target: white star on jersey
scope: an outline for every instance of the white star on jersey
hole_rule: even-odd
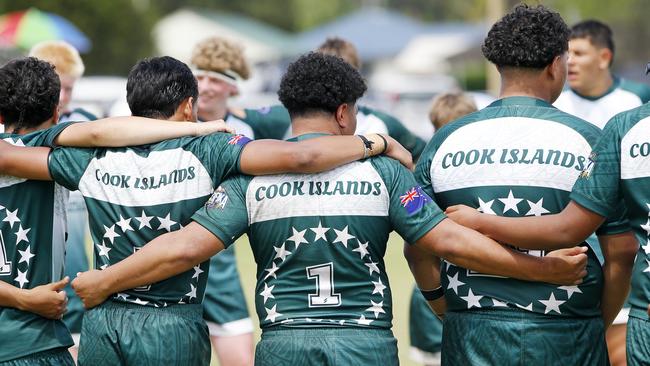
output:
[[[380,271],[378,267],[376,262],[372,262],[368,263],[364,263],[369,269],[369,275],[372,275],[373,272],[378,272],[376,273],[380,274]]]
[[[271,308],[265,308],[267,315],[265,319],[266,320],[270,320],[271,322],[275,322],[276,318],[283,315],[283,314],[280,313],[276,311],[276,309],[277,305],[275,305]]]
[[[495,307],[507,307],[507,303],[503,302],[500,301],[493,298],[492,299],[494,308]]]
[[[103,244],[103,242],[100,244],[96,244],[96,245],[99,250],[98,256],[104,256],[110,259],[108,252],[109,253],[111,249]]]
[[[648,266],[647,268],[642,271],[644,272],[650,272],[650,260],[646,259],[646,262]]]
[[[349,234],[348,231],[348,226],[345,226],[341,231],[334,229],[335,232],[337,236],[335,240],[334,239],[333,244],[340,243],[342,243],[347,249],[348,243],[348,241],[355,238],[354,236]]]
[[[448,289],[453,289],[453,290],[458,296],[458,288],[463,285],[466,284],[458,279],[458,273],[459,275],[458,271],[453,277],[448,275],[447,275],[449,282],[447,288]]]
[[[375,302],[371,300],[371,302],[372,306],[366,309],[365,311],[369,311],[374,313],[375,319],[379,317],[378,316],[380,313],[385,314],[385,312],[383,309],[383,301],[376,303]]]
[[[296,229],[292,227],[293,235],[286,240],[289,241],[293,241],[295,244],[295,248],[298,248],[300,244],[304,243],[308,243],[308,241],[304,238],[306,231],[306,229],[301,231],[297,231]]]
[[[550,312],[550,311],[554,311],[558,313],[558,314],[562,314],[559,308],[560,305],[566,302],[567,301],[562,301],[558,300],[557,301],[552,292],[548,300],[537,300],[546,306],[544,314],[546,314]]]
[[[21,221],[18,217],[18,209],[11,211],[8,209],[6,209],[6,216],[3,220],[3,222],[9,222],[10,227],[12,230],[14,223],[19,222]]]
[[[330,228],[322,227],[320,220],[317,228],[311,228],[309,229],[315,233],[315,237],[314,242],[315,242],[321,239],[327,241],[325,233],[330,230]]]
[[[262,292],[260,294],[263,298],[263,303],[265,304],[269,297],[270,298],[275,298],[272,292],[275,286],[275,285],[269,287],[265,282],[264,284],[264,288]]]
[[[188,296],[190,301],[191,301],[192,298],[196,298],[197,293],[196,292],[197,289],[196,288],[193,284],[190,284],[191,288],[189,292],[184,295],[187,296]]]
[[[200,267],[200,265],[196,265],[198,266],[193,267],[194,271],[195,271],[192,277],[192,279],[196,278],[198,279],[200,275],[200,274],[204,272]]]
[[[644,250],[645,254],[650,254],[650,240],[648,240],[646,244],[647,245],[642,246],[643,250]]]
[[[372,294],[379,293],[380,293],[383,298],[384,294],[384,290],[387,288],[381,281],[381,277],[380,279],[379,277],[378,282],[372,281],[373,285],[375,286],[373,290]]]
[[[21,289],[22,289],[25,283],[29,283],[29,281],[27,278],[27,271],[23,272],[19,269],[17,270],[18,274],[18,275],[14,280],[19,283]]]
[[[19,223],[19,228],[17,232],[16,233],[17,239],[16,244],[18,244],[22,241],[28,242],[29,244],[29,238],[28,240],[27,235],[31,230],[31,228],[29,228],[23,229],[22,225],[20,224]]]
[[[518,307],[522,309],[527,310],[532,312],[533,310],[533,306],[532,301],[529,305],[525,306],[518,304],[514,304]]]
[[[29,267],[29,260],[35,256],[32,252],[31,254],[30,246],[28,246],[24,251],[18,250],[19,253],[21,257],[19,261],[19,263],[26,262]]]
[[[479,196],[478,198],[479,202],[479,206],[478,211],[487,214],[496,215],[496,213],[491,208],[495,200],[491,200],[487,202],[484,202]]]
[[[364,243],[362,243],[359,241],[358,243],[359,245],[357,249],[353,249],[352,251],[358,252],[360,255],[360,259],[362,259],[367,255],[369,254],[368,249],[367,251],[368,244],[369,246],[368,242]]]
[[[116,237],[120,237],[120,235],[115,232],[115,225],[112,225],[109,229],[108,227],[104,225],[105,233],[103,237],[109,239],[112,245],[114,244],[114,240]]]
[[[550,213],[550,211],[549,211],[543,207],[543,196],[537,203],[527,200],[526,200],[530,206],[530,210],[526,213],[526,216],[534,215],[535,216],[540,216],[543,214]]]
[[[362,325],[371,325],[369,324],[373,321],[370,319],[366,319],[364,315],[360,315],[362,316],[360,318],[356,320],[357,324]],[[340,321],[343,322],[344,322],[344,320]],[[342,322],[341,324],[343,324]]]
[[[272,267],[264,270],[268,272],[269,273],[265,276],[264,280],[268,279],[270,277],[277,279],[277,277],[276,273],[279,268],[273,261],[272,263]]]
[[[159,220],[160,224],[157,230],[161,230],[164,229],[168,232],[170,232],[172,227],[173,226],[177,224],[178,223],[170,219],[170,213],[168,213],[164,218],[162,217],[155,217]]]
[[[502,202],[504,205],[503,213],[506,214],[509,210],[513,210],[515,213],[519,213],[517,205],[519,205],[517,204],[523,200],[524,199],[516,198],[514,196],[512,190],[510,190],[508,196],[505,198],[498,198],[498,200]]]
[[[130,230],[130,231],[134,231],[132,227],[130,225],[131,218],[126,219],[122,217],[121,213],[120,215],[120,221],[119,221],[116,223],[121,229],[123,233],[124,233]]]
[[[567,298],[570,299],[573,294],[576,293],[582,293],[578,286],[574,285],[575,286],[559,286],[558,289],[567,291]]]
[[[283,261],[284,261],[288,255],[293,254],[285,249],[285,245],[283,242],[282,246],[278,247],[274,247],[276,254],[274,259],[276,259],[280,258],[282,262]]]
[[[471,289],[472,288],[470,288],[467,296],[461,296],[460,298],[466,301],[467,303],[468,309],[472,309],[470,308],[475,307],[481,308],[480,300],[484,297],[479,295],[474,295]]]
[[[137,217],[135,217],[133,218],[139,221],[139,230],[140,230],[145,227],[152,228],[150,222],[153,218],[153,216],[146,216],[146,215],[143,209],[141,216]]]
[[[144,306],[145,305],[146,305],[150,302],[148,301],[142,300],[138,298],[135,298],[135,300],[133,300],[133,303]]]

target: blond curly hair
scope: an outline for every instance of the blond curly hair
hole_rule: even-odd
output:
[[[244,57],[242,47],[221,37],[211,37],[198,43],[194,48],[191,60],[191,64],[198,69],[213,71],[223,73],[227,71],[231,71],[236,73],[244,80],[248,79],[250,75],[250,69]]]
[[[58,74],[75,78],[81,77],[85,69],[83,62],[77,50],[69,44],[63,41],[44,41],[33,46],[30,51],[29,56],[48,62],[54,66],[57,73]]]

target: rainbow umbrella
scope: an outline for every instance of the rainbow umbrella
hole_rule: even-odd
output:
[[[63,40],[69,43],[81,52],[86,52],[91,48],[91,44],[89,40],[82,32],[66,19],[53,13],[43,12],[35,8],[31,8],[25,11],[21,11],[13,12],[0,16],[0,47],[17,47],[28,49],[37,43],[49,40]]]

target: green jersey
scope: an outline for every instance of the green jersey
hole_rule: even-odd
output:
[[[359,105],[357,115],[357,126],[355,134],[360,134],[381,133],[390,135],[408,150],[412,153],[414,161],[418,159],[426,144],[426,143],[411,132],[397,119],[390,115],[368,107]],[[281,104],[269,107],[265,107],[258,109],[246,109],[246,118],[243,120],[250,125],[255,132],[256,138],[261,139],[269,138],[274,139],[283,139],[288,138],[291,134],[291,120],[287,110]]]
[[[63,277],[65,245],[65,216],[67,201],[67,191],[52,181],[34,181],[5,176],[0,176],[0,280],[25,290],[59,280]],[[12,308],[0,307],[0,362],[6,361],[43,351],[72,345],[72,337],[62,321],[46,319],[36,314]],[[0,134],[2,140],[18,146],[53,146],[55,137],[70,124],[60,124],[48,129],[35,132],[24,136],[4,134]]]
[[[646,309],[650,300],[650,279],[648,275],[650,271],[650,223],[649,219],[650,213],[650,158],[650,143],[648,139],[650,135],[650,105],[645,105],[617,115],[606,125],[601,138],[590,156],[590,162],[574,186],[571,199],[582,206],[602,216],[611,215],[622,198],[625,202],[631,227],[638,241],[641,245],[635,261],[632,280],[632,288],[629,298],[632,308],[629,315],[648,320]]]
[[[193,219],[214,234],[227,246],[244,233],[248,234],[251,247],[257,264],[256,309],[263,329],[275,326],[300,327],[367,327],[390,328],[392,319],[391,293],[383,259],[389,234],[394,229],[409,242],[415,242],[445,218],[444,214],[416,184],[411,173],[394,160],[384,157],[377,157],[361,162],[354,162],[326,172],[315,174],[290,174],[260,177],[239,176],[223,183]],[[309,134],[299,138],[310,138]]]
[[[84,197],[90,218],[90,228],[95,251],[96,266],[101,269],[118,262],[132,254],[145,244],[161,234],[179,229],[190,221],[190,217],[206,200],[218,184],[228,175],[238,172],[239,157],[244,145],[250,140],[242,135],[214,134],[203,137],[174,139],[151,145],[126,148],[101,148],[93,149],[59,148],[52,152],[49,163],[51,174],[56,181],[71,190],[79,190]],[[129,290],[115,295],[114,300],[159,307],[177,303],[200,303],[203,297],[209,264],[205,261],[191,270],[157,283]]]
[[[593,125],[560,111],[542,100],[524,97],[511,97],[496,101],[481,111],[473,113],[441,129],[429,143],[416,169],[416,178],[427,193],[434,195],[436,201],[442,208],[461,203],[476,208],[484,213],[512,217],[558,213],[568,204],[570,191],[578,175],[587,165],[587,157],[601,131]],[[499,307],[513,307],[548,315],[584,317],[600,315],[599,305],[603,282],[602,269],[591,249],[586,276],[580,286],[557,286],[545,283],[535,283],[481,274],[444,261],[441,275],[449,310],[460,311],[476,308]],[[600,229],[603,234],[627,231],[627,222],[622,218],[620,222],[612,221]],[[545,256],[545,250],[521,250],[531,255]]]

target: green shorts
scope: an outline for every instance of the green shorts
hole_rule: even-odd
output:
[[[410,356],[411,359],[417,363],[431,365],[440,363],[440,356],[442,336],[442,322],[433,312],[426,301],[417,288],[414,288],[411,299],[409,314]]]
[[[86,312],[83,321],[78,360],[80,366],[115,365],[209,365],[211,350],[207,327],[202,318],[201,304],[173,305],[163,308],[156,308],[110,301]]]
[[[276,327],[274,328],[264,329],[260,341],[257,345],[255,355],[255,366],[264,366],[289,365],[295,366],[358,365],[382,365],[387,366],[399,364],[398,357],[397,342],[390,330],[382,329],[347,328],[296,328]]]
[[[627,365],[631,366],[650,365],[650,320],[630,316],[627,324],[626,351]]]
[[[73,359],[67,349],[68,348],[57,348],[55,349],[47,350],[23,357],[4,362],[0,362],[0,366],[74,366],[75,364]]]
[[[253,332],[253,324],[248,312],[246,301],[240,281],[233,245],[211,258],[207,285],[203,302],[203,316],[208,325],[210,336],[233,336]]]
[[[576,318],[548,316],[515,309],[494,309],[490,310],[477,310],[447,313],[444,320],[442,348],[442,365],[493,365],[514,366],[543,365],[581,365],[588,366],[609,365],[605,339],[603,319],[599,317],[587,318]]]

